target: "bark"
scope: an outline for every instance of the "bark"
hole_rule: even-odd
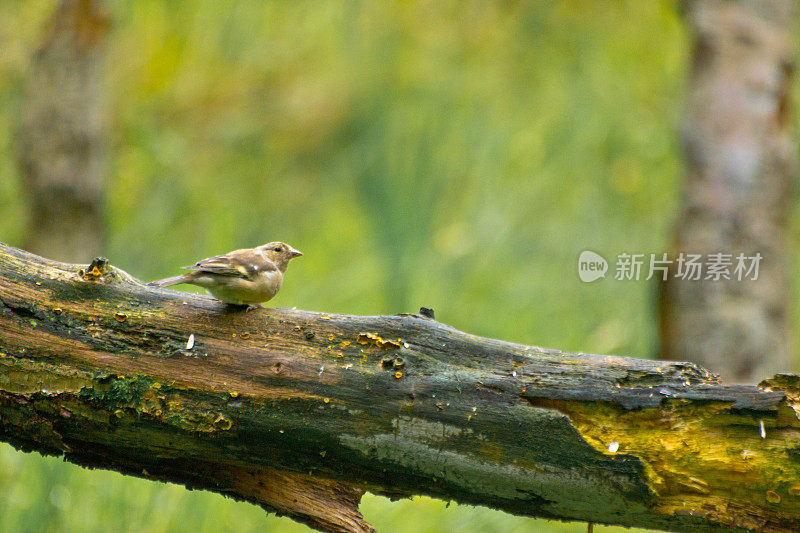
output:
[[[758,385],[727,385],[695,364],[569,353],[483,338],[460,332],[425,315],[359,317],[283,309],[240,310],[207,297],[149,287],[101,260],[88,267],[50,261],[4,245],[0,251],[0,436],[20,449],[58,455],[74,463],[215,491],[254,503],[327,531],[370,531],[357,509],[364,489],[396,498],[419,494],[498,508],[514,514],[685,531],[797,531],[800,527],[800,377],[783,375]]]
[[[42,45],[32,59],[29,85],[21,106],[20,125],[18,131],[18,155],[31,212],[26,245],[28,249],[67,261],[76,261],[100,253],[105,235],[103,219],[104,203],[104,149],[106,134],[103,117],[103,75],[104,45],[108,22],[99,0],[62,0],[51,21]]]
[[[687,2],[687,18],[695,34],[692,67],[683,137],[687,169],[682,212],[678,222],[674,253],[762,255],[758,281],[719,280],[687,281],[672,277],[662,286],[661,313],[662,357],[689,359],[720,373],[726,379],[747,383],[795,367],[790,357],[788,268],[790,247],[788,216],[797,175],[795,144],[790,127],[789,90],[795,65],[795,2],[791,0],[694,0]]]

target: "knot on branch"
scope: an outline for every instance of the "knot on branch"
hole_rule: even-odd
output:
[[[81,268],[78,272],[78,276],[82,278],[85,281],[95,281],[101,279],[106,273],[106,267],[109,261],[107,258],[101,257],[96,257],[91,263],[87,269]]]

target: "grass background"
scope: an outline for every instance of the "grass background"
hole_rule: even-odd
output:
[[[580,251],[591,248],[613,262],[617,254],[667,252],[680,194],[681,159],[678,133],[691,42],[675,1],[515,2],[479,0],[399,1],[258,1],[112,0],[107,3],[114,23],[108,41],[107,79],[109,259],[141,280],[167,276],[202,257],[281,239],[304,251],[304,257],[293,262],[275,306],[358,314],[412,312],[422,305],[435,308],[438,320],[475,334],[567,350],[648,357],[656,351],[654,283],[643,281],[580,283],[576,263]],[[220,496],[78,467],[0,446],[0,531],[264,531],[309,531],[305,527]],[[54,0],[0,1],[0,106],[0,241],[21,245],[27,214],[14,155],[18,110],[32,54],[55,7]],[[546,522],[422,498],[393,502],[367,495],[361,508],[381,532],[585,531],[585,525]]]

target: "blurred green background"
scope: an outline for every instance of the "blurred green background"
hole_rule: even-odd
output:
[[[116,0],[108,3],[114,24],[108,40],[107,111],[110,126],[108,180],[109,259],[144,281],[166,276],[202,257],[281,239],[306,253],[292,264],[275,306],[358,314],[414,312],[422,305],[435,308],[438,320],[476,334],[566,350],[650,357],[656,348],[655,283],[606,279],[589,285],[579,282],[576,263],[581,250],[592,249],[612,261],[621,252],[668,252],[682,174],[678,135],[690,42],[675,2],[650,1],[538,2],[474,1],[234,1]],[[0,445],[0,531],[309,531],[305,527],[220,496],[76,467]],[[0,240],[16,246],[23,242],[26,217],[14,148],[19,105],[31,59],[55,6],[54,0],[0,1]],[[421,498],[397,502],[367,495],[361,509],[379,531],[585,531],[586,525],[539,521]]]

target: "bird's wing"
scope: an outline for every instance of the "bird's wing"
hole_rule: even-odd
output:
[[[225,254],[204,259],[191,266],[183,267],[194,270],[225,276],[234,276],[252,278],[260,273],[268,272],[277,270],[275,264],[261,254],[256,252],[251,249],[244,249]]]

